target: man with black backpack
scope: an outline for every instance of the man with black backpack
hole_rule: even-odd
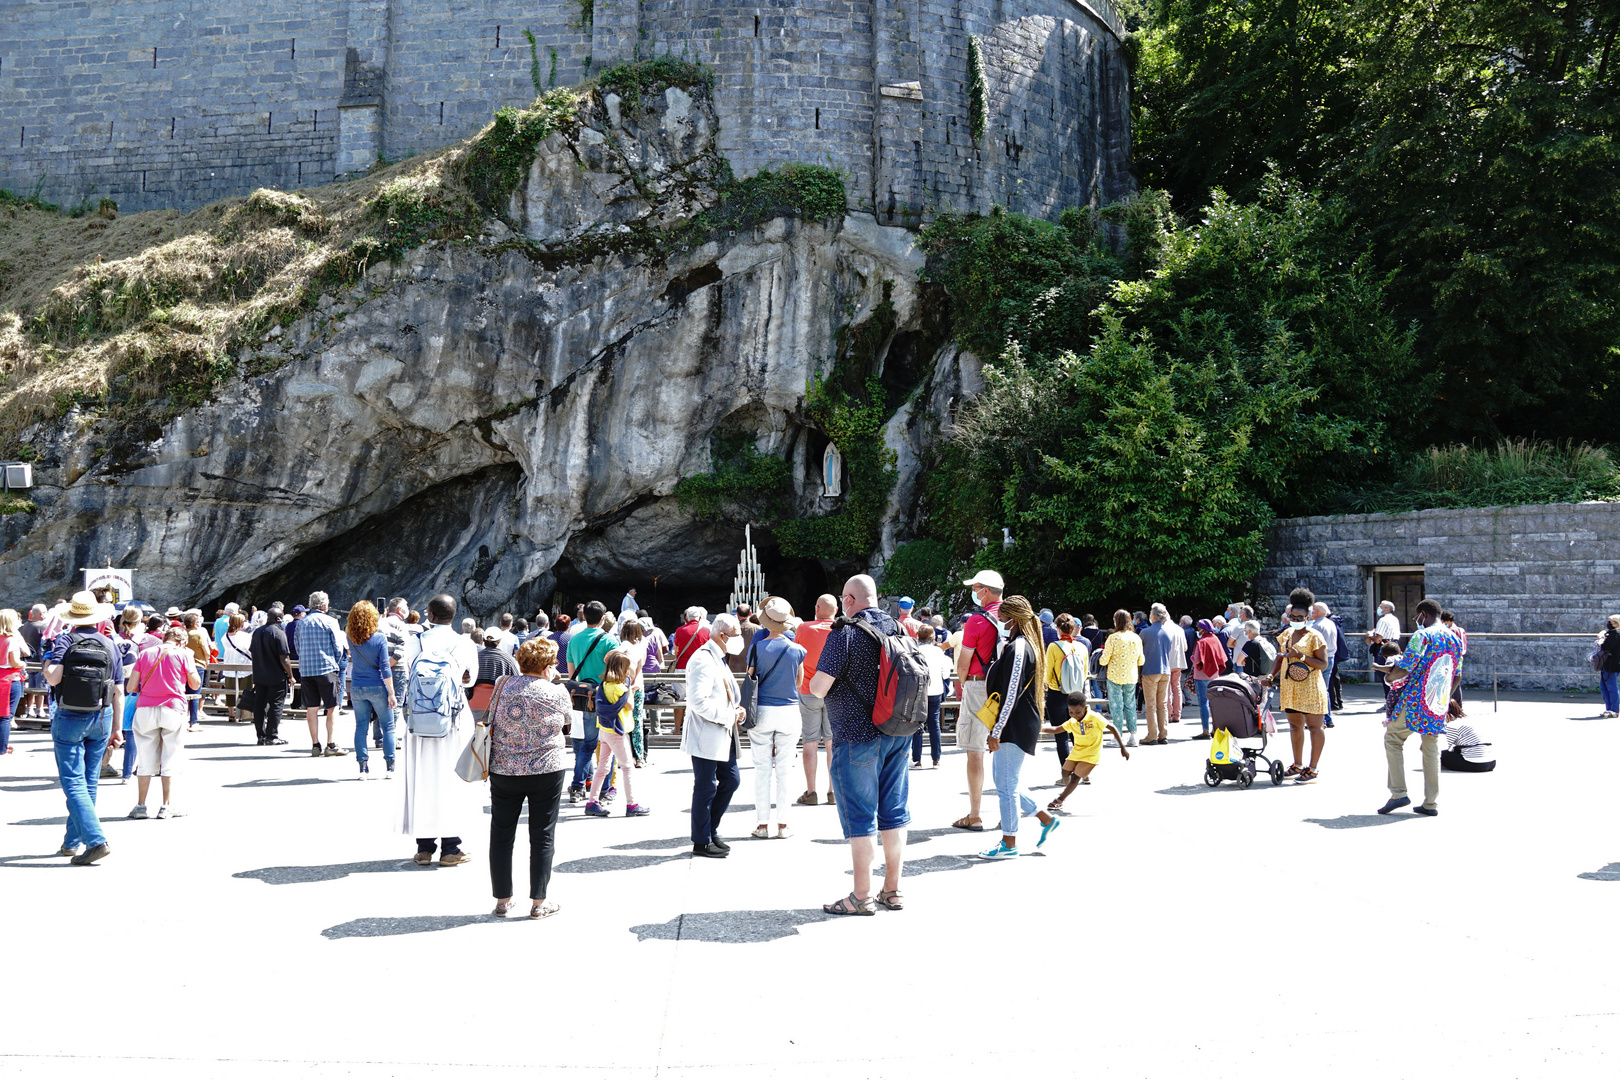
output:
[[[65,631],[56,637],[44,661],[44,680],[54,689],[55,711],[51,726],[55,755],[68,812],[65,838],[58,854],[71,856],[74,865],[90,865],[111,853],[95,807],[100,765],[108,745],[122,746],[121,725],[115,725],[113,717],[122,715],[122,688],[125,677],[120,650],[98,626],[112,619],[113,605],[98,603],[91,592],[76,592],[64,615]]]
[[[877,906],[899,911],[903,905],[899,889],[909,817],[909,757],[911,737],[921,725],[910,722],[914,674],[909,672],[909,656],[914,653],[920,665],[922,712],[926,714],[926,664],[901,626],[877,607],[876,582],[868,575],[856,575],[845,584],[842,597],[844,615],[829,632],[808,689],[812,695],[825,699],[833,742],[830,769],[841,825],[852,851],[854,886],[849,895],[822,908],[831,915],[874,915]],[[871,869],[875,854],[874,834],[880,834],[885,858],[884,888],[871,895]]]

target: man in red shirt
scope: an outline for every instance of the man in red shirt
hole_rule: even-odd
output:
[[[967,751],[967,774],[969,813],[953,823],[953,827],[980,832],[984,828],[980,815],[988,729],[975,715],[986,702],[985,676],[995,657],[1001,630],[996,619],[1004,589],[1004,582],[1000,574],[992,570],[983,570],[964,583],[971,588],[975,602],[983,610],[969,617],[963,628],[962,644],[956,653],[956,667],[962,702],[956,726],[956,742]]]
[[[710,632],[705,622],[706,612],[700,607],[691,607],[685,610],[683,625],[676,631],[671,643],[675,656],[674,670],[685,672],[689,659],[710,639]],[[685,716],[685,706],[676,706],[673,711],[677,738],[681,735]],[[681,685],[675,687],[677,700],[685,700],[685,687]]]
[[[828,760],[829,789],[826,800],[829,805],[834,803],[831,781],[832,736],[825,701],[809,692],[809,685],[838,609],[838,599],[828,594],[822,594],[816,601],[815,620],[802,623],[795,630],[795,643],[806,649],[802,670],[803,677],[798,688],[803,741],[802,758],[807,787],[797,802],[804,805],[818,805],[816,782],[818,747],[824,745]]]
[[[923,624],[913,616],[915,602],[910,596],[902,596],[897,604],[898,613],[897,620],[908,636],[917,639],[919,631],[923,628]]]

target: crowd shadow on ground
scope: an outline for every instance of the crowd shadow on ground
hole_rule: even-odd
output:
[[[1608,864],[1599,870],[1580,873],[1577,877],[1584,880],[1620,881],[1620,862]]]
[[[798,935],[799,927],[840,918],[816,909],[769,909],[690,913],[680,915],[664,923],[636,925],[628,928],[639,940],[698,941],[715,943],[746,944],[765,943]]]
[[[937,837],[952,836],[971,836],[976,834],[971,830],[961,830],[949,826],[925,829],[907,829],[907,845],[925,843]],[[815,838],[810,842],[821,845],[846,846],[849,841],[841,838]]]
[[[244,871],[233,874],[233,878],[258,880],[270,885],[323,882],[342,879],[352,874],[406,872],[435,868],[431,866],[419,867],[411,860],[390,859],[337,864],[302,866],[277,866]]]
[[[320,935],[330,940],[359,937],[385,937],[442,931],[480,923],[520,923],[530,921],[524,918],[499,918],[491,914],[459,914],[361,918],[323,929]]]
[[[1328,829],[1351,829],[1382,826],[1404,821],[1418,820],[1418,816],[1410,813],[1384,815],[1374,814],[1351,814],[1329,819],[1308,818],[1303,820],[1307,823],[1315,824]]]
[[[290,786],[296,786],[339,783],[339,781],[330,778],[310,777],[278,780],[259,779],[236,783],[221,785],[228,789],[253,789]]]

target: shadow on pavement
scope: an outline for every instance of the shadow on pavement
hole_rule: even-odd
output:
[[[14,826],[41,826],[50,825],[65,826],[68,820],[65,815],[58,817],[26,819],[8,823]],[[129,820],[126,814],[117,814],[112,816],[98,816],[98,821],[102,823],[118,822]]]
[[[393,859],[350,863],[307,866],[281,866],[256,869],[235,873],[231,877],[241,879],[255,879],[270,884],[308,883],[338,880],[353,874],[411,871],[419,869],[412,861]]]
[[[339,781],[326,778],[307,777],[283,780],[255,780],[231,784],[221,785],[225,788],[265,788],[272,787],[338,783]]]
[[[1329,829],[1348,829],[1381,826],[1403,821],[1417,820],[1417,815],[1408,813],[1385,815],[1370,814],[1358,815],[1346,815],[1332,819],[1303,819],[1308,823],[1313,823]]]
[[[202,761],[257,761],[261,762],[277,760],[279,756],[285,755],[306,758],[311,756],[307,751],[299,752],[282,751],[280,755],[275,752],[247,755],[200,757],[195,760]]]
[[[44,781],[23,784],[5,785],[0,785],[0,791],[13,792],[29,792],[49,790],[59,787],[59,783],[55,781],[44,782]]]
[[[473,915],[453,915],[361,918],[321,930],[321,936],[331,939],[358,937],[382,937],[441,931],[479,923],[524,922],[529,920],[500,919],[488,914]]]
[[[687,848],[691,846],[691,841],[688,836],[648,840],[609,846],[611,850],[621,851],[626,850],[659,850],[681,848]]]
[[[1158,790],[1154,793],[1169,795],[1194,795],[1209,792],[1236,791],[1277,790],[1281,788],[1299,786],[1294,784],[1274,785],[1267,776],[1262,772],[1248,789],[1239,788],[1235,782],[1224,780],[1218,787],[1212,788],[1203,783],[1182,785]]]
[[[1600,870],[1591,872],[1584,872],[1578,875],[1579,879],[1589,880],[1620,881],[1620,862],[1608,864]]]
[[[0,857],[0,868],[39,868],[72,867],[67,857],[57,855],[55,851],[36,855],[17,855]]]
[[[725,814],[729,815],[744,812],[752,812],[755,808],[755,804],[746,804],[730,803]],[[689,815],[692,812],[689,805],[683,808],[681,812]],[[687,796],[687,803],[691,802],[689,793]]]
[[[676,855],[607,855],[582,858],[556,864],[553,869],[557,873],[598,873],[647,867],[674,861],[683,861],[690,857],[688,852]],[[690,847],[690,841],[682,841],[683,845]]]
[[[665,923],[634,926],[629,929],[639,940],[701,941],[719,943],[763,943],[798,935],[800,926],[837,918],[817,909],[793,909],[789,910],[747,910],[683,914]]]
[[[939,828],[908,830],[907,845],[925,843],[936,837],[970,835],[972,831],[956,829],[948,826]],[[817,844],[840,846],[847,845],[848,841],[843,839],[816,838],[810,842]]]

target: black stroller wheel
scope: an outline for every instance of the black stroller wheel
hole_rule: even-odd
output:
[[[1206,762],[1206,768],[1204,776],[1204,780],[1207,785],[1212,788],[1217,787],[1221,781],[1221,777],[1214,763],[1212,762]]]
[[[1239,767],[1236,781],[1240,789],[1246,789],[1252,784],[1254,777],[1252,773],[1247,769]]]
[[[1274,785],[1279,786],[1284,782],[1284,769],[1280,761],[1272,761],[1269,772],[1271,779]]]

